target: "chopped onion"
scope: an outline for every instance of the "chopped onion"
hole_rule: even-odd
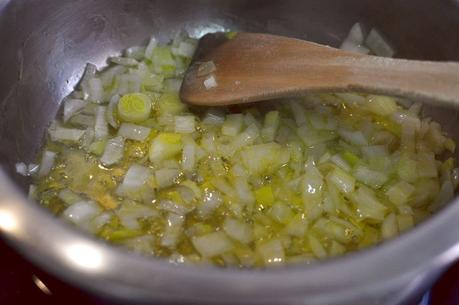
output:
[[[85,107],[86,103],[85,101],[78,99],[69,99],[64,101],[63,119],[64,123],[66,122],[72,117],[76,114],[80,112]]]
[[[393,57],[395,51],[375,28],[372,28],[365,41],[365,43],[376,55],[380,56],[389,57]]]
[[[151,128],[149,128],[142,126],[129,123],[122,123],[118,130],[118,135],[124,137],[124,138],[139,141],[144,141],[149,135],[151,131]]]
[[[66,128],[59,125],[52,125],[48,130],[48,132],[50,136],[52,141],[61,141],[78,142],[83,136],[85,132],[85,130],[76,129],[70,128]]]
[[[75,223],[80,224],[85,222],[96,216],[100,210],[97,206],[93,201],[82,201],[75,203],[67,208],[62,214],[65,218]]]
[[[221,131],[223,135],[231,136],[235,136],[240,133],[241,130],[243,126],[243,115],[241,114],[229,114],[231,115],[227,115],[226,119],[223,124],[222,127]]]
[[[103,92],[104,92],[103,87],[102,81],[98,78],[91,78],[88,82],[88,86],[89,100],[90,100],[96,103],[100,103],[103,102],[104,95]]]
[[[150,59],[152,58],[153,52],[154,50],[158,44],[158,43],[155,37],[153,35],[150,39],[148,44],[145,50],[145,58]]]
[[[193,133],[195,130],[195,117],[191,115],[186,115],[188,116],[175,116],[174,120],[175,124],[175,132],[178,133]]]
[[[214,62],[212,61],[208,61],[200,64],[197,71],[197,76],[200,77],[208,75],[216,71],[216,66]]]
[[[207,90],[211,89],[218,86],[215,76],[213,74],[204,80],[204,85]]]
[[[205,257],[213,257],[224,253],[230,251],[233,247],[233,245],[223,232],[215,232],[209,234],[197,237],[193,237],[192,240],[193,245],[200,254]]]
[[[113,95],[110,99],[110,101],[107,107],[106,115],[107,121],[113,128],[118,128],[119,125],[117,121],[114,116],[114,111],[117,107],[120,97],[119,95]]]
[[[364,166],[360,165],[356,167],[354,171],[354,175],[357,179],[363,183],[376,189],[381,187],[389,178],[383,173],[376,171],[374,171]]]
[[[204,196],[202,203],[198,208],[198,214],[203,218],[205,218],[209,216],[213,211],[219,207],[222,202],[222,198],[218,192],[207,191]]]
[[[95,123],[95,119],[94,116],[90,115],[79,114],[72,117],[69,122],[72,124],[88,127],[93,127]]]
[[[135,193],[140,191],[142,187],[146,184],[147,180],[151,178],[152,174],[148,168],[137,164],[133,164],[127,171],[121,184],[116,191],[117,195],[124,196],[132,197]]]
[[[124,138],[120,136],[118,136],[109,140],[108,140],[107,144],[106,144],[104,152],[100,160],[105,166],[109,166],[114,164],[118,162],[122,159],[124,151]]]
[[[59,192],[58,197],[68,205],[71,205],[75,203],[83,201],[83,199],[78,195],[69,189],[64,189]]]
[[[279,240],[275,239],[270,241],[269,241],[260,245],[257,247],[257,251],[262,258],[265,264],[268,265],[281,265],[286,262],[285,261],[285,256],[284,249],[281,242]]]
[[[125,66],[136,66],[139,64],[137,60],[133,58],[117,57],[111,57],[110,60],[113,63]]]
[[[57,154],[55,152],[49,151],[44,151],[41,161],[38,173],[38,176],[42,177],[48,175],[54,165]]]
[[[193,210],[193,208],[192,207],[169,200],[161,200],[157,205],[159,209],[171,212],[177,215],[185,215]]]
[[[107,107],[102,106],[98,106],[97,109],[95,121],[94,131],[95,139],[98,140],[105,138],[108,136],[108,124],[106,120],[106,113]]]
[[[182,148],[182,139],[181,135],[177,134],[167,133],[161,133],[152,141],[149,152],[149,158],[151,162],[155,163],[174,156],[181,152]]]
[[[177,48],[172,48],[172,53],[177,56],[182,56],[187,58],[191,58],[192,57],[194,53],[196,48],[196,44],[191,43],[183,41],[182,41]]]
[[[15,168],[17,173],[24,176],[28,176],[29,174],[26,163],[21,162],[20,163],[16,163]]]
[[[175,248],[175,247],[178,242],[178,240],[183,229],[182,226],[184,222],[184,217],[173,213],[169,213],[167,220],[166,228],[161,240],[161,245],[165,247],[171,248]]]
[[[376,197],[373,191],[369,189],[364,187],[360,187],[356,192],[350,194],[350,198],[355,202],[358,207],[358,212],[362,218],[368,218],[380,221],[382,221],[387,207],[382,204]]]
[[[176,179],[179,177],[180,173],[181,172],[177,169],[173,169],[163,168],[164,169],[160,169],[155,172],[156,183],[159,188],[164,188],[170,186],[174,184]]]

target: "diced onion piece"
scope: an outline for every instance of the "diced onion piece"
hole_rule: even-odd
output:
[[[314,236],[312,235],[308,235],[308,239],[309,245],[312,251],[316,257],[321,258],[325,258],[327,255],[327,253],[325,249],[318,239]]]
[[[360,187],[357,191],[350,194],[350,198],[354,201],[357,206],[360,217],[364,218],[368,218],[380,221],[384,220],[384,215],[387,209],[387,207],[382,204],[376,197],[374,193],[369,189],[364,187]]]
[[[95,103],[99,103],[103,102],[104,95],[104,91],[103,87],[102,82],[99,78],[92,78],[88,81],[89,99]]]
[[[82,79],[81,78],[80,86],[83,92],[84,98],[86,99],[88,95],[88,86],[89,80],[93,78],[95,75],[97,71],[97,67],[94,64],[88,63],[85,68]]]
[[[257,251],[263,260],[265,265],[272,266],[277,265],[281,265],[285,263],[285,254],[284,249],[280,240],[274,239],[259,245],[258,244]]]
[[[111,57],[110,60],[111,62],[119,65],[128,66],[136,66],[140,63],[135,59],[133,58],[119,57]]]
[[[165,92],[171,92],[175,93],[179,92],[182,82],[182,80],[180,79],[175,78],[165,79],[164,86]]]
[[[124,138],[120,136],[111,139],[107,141],[104,152],[100,160],[101,161],[103,165],[108,166],[112,165],[118,162],[122,159],[124,151]]]
[[[355,145],[360,146],[364,146],[368,145],[368,142],[364,135],[361,131],[351,131],[344,129],[339,129],[338,132],[343,139],[348,142]]]
[[[218,86],[215,76],[213,74],[206,78],[203,83],[206,89],[208,90],[210,89]]]
[[[363,44],[364,40],[364,33],[361,24],[357,22],[357,23],[354,24],[349,31],[348,35],[345,40],[346,41],[348,41],[356,45],[360,45]]]
[[[158,187],[163,188],[170,186],[174,184],[176,179],[179,177],[180,173],[181,172],[177,169],[172,169],[164,168],[156,171],[155,174],[156,183]]]
[[[141,46],[132,46],[134,47],[129,47],[129,48],[125,50],[125,56],[139,60],[140,60],[144,57],[146,48]]]
[[[231,136],[235,136],[240,133],[241,130],[243,125],[243,118],[244,118],[242,114],[230,114],[226,116],[226,119],[223,124],[222,127],[221,131],[223,135]]]
[[[63,217],[77,224],[80,224],[85,222],[96,216],[100,210],[96,204],[92,201],[80,201],[70,206],[62,212]]]
[[[365,184],[374,188],[380,188],[388,179],[387,175],[378,171],[375,171],[361,165],[360,165],[355,168],[354,172],[354,176],[360,181]]]
[[[405,231],[408,229],[412,228],[414,225],[414,219],[412,215],[397,215],[397,219],[398,231],[401,232]]]
[[[76,129],[70,128],[66,128],[59,125],[54,125],[49,128],[48,131],[52,141],[60,141],[77,142],[82,138],[85,133],[85,130]]]
[[[153,49],[152,53],[151,60],[153,64],[153,68],[156,73],[163,73],[167,75],[169,75],[174,71],[176,67],[176,63],[172,56],[172,54],[170,48],[166,46],[158,46],[158,45]]]
[[[393,237],[397,235],[398,234],[398,230],[397,219],[395,215],[396,214],[390,213],[384,220],[381,226],[381,234],[384,239],[388,239]]]
[[[178,203],[171,200],[161,200],[160,202],[159,200],[157,207],[158,209],[168,211],[178,215],[185,215],[193,210],[193,206],[188,206],[182,203]]]
[[[347,163],[347,161],[343,159],[341,155],[337,154],[332,156],[331,155],[330,159],[332,162],[345,171],[348,172],[351,170],[351,166]]]
[[[95,119],[94,116],[90,115],[78,114],[74,116],[68,121],[72,124],[84,126],[89,127],[93,127],[95,123]]]
[[[177,48],[172,48],[172,53],[177,56],[182,56],[187,58],[191,58],[192,57],[194,53],[196,48],[196,44],[190,43],[191,42],[181,41]]]
[[[204,123],[202,124],[215,125],[222,125],[225,120],[225,114],[221,111],[219,109],[211,108],[211,109],[207,111],[202,122]]]
[[[151,128],[146,127],[139,125],[128,123],[122,123],[118,131],[118,135],[124,137],[124,138],[139,141],[144,141],[149,135],[151,131]]]
[[[328,181],[337,187],[341,192],[345,193],[349,193],[353,191],[355,186],[355,178],[351,175],[338,168],[335,168],[334,170],[327,175],[327,181]]]
[[[158,43],[155,37],[153,37],[155,36],[151,37],[147,46],[145,50],[145,55],[144,53],[145,58],[150,59],[151,59],[153,54],[153,50],[155,49],[158,44]]]
[[[113,95],[110,100],[109,105],[108,103],[106,114],[107,122],[114,128],[118,128],[118,123],[114,115],[114,111],[117,107],[120,97],[119,95]]]
[[[405,204],[409,200],[411,196],[415,191],[415,187],[412,185],[404,181],[401,181],[396,184],[392,186],[386,191],[386,195],[392,203],[396,204],[397,205],[401,205]]]
[[[72,117],[80,112],[85,107],[86,103],[86,102],[80,99],[66,99],[64,103],[63,118],[63,122],[65,123]]]
[[[177,93],[173,92],[168,92],[161,95],[157,104],[159,106],[158,107],[157,111],[159,116],[163,116],[168,114],[173,115],[178,114],[185,110],[186,106],[182,103]]]
[[[208,61],[200,64],[197,71],[197,76],[200,77],[208,75],[216,71],[216,66],[213,61]]]
[[[285,227],[285,232],[290,235],[300,237],[304,237],[305,234],[308,228],[308,222],[304,215],[299,214],[295,216],[290,220],[290,221]]]
[[[365,45],[369,47],[376,55],[386,57],[392,57],[395,53],[394,49],[391,47],[378,31],[374,28],[372,28],[365,41]]]
[[[161,239],[161,245],[168,248],[172,248],[173,249],[177,245],[178,241],[183,229],[184,217],[185,216],[178,215],[173,213],[169,213],[167,218],[165,231]]]
[[[242,149],[241,154],[242,161],[245,167],[250,174],[254,175],[267,174],[271,173],[275,171],[284,164],[288,162],[289,158],[289,153],[287,150],[283,150],[281,145],[273,142],[269,143],[249,146]]]
[[[55,159],[57,155],[55,152],[49,151],[48,150],[43,153],[38,174],[39,177],[42,177],[48,175],[54,165]]]
[[[233,248],[233,244],[223,232],[215,232],[209,234],[197,237],[193,237],[192,240],[193,245],[200,254],[205,257],[214,257],[225,253],[229,251]]]
[[[276,134],[280,124],[279,111],[270,111],[265,115],[263,128],[261,131],[261,135],[264,141],[268,142],[272,141],[276,138]]]
[[[28,171],[27,166],[25,163],[21,162],[20,163],[16,163],[15,168],[17,173],[23,176],[27,176],[29,175]]]
[[[64,204],[70,205],[74,204],[74,203],[83,201],[83,199],[78,195],[69,189],[66,188],[66,189],[61,190],[58,195],[59,199],[60,199],[66,203]]]
[[[109,212],[105,212],[100,214],[93,219],[92,219],[91,223],[96,231],[100,230],[105,224],[109,223],[113,216],[113,214]]]
[[[131,94],[123,95],[119,101],[117,108],[120,119],[126,122],[130,122],[134,123],[143,121],[147,119],[150,115],[151,109],[151,102],[150,98],[146,95],[141,93],[133,93]]]
[[[269,212],[270,216],[275,220],[280,223],[286,224],[292,217],[293,213],[289,206],[285,203],[281,202],[276,202],[278,203],[273,204]]]
[[[140,228],[138,220],[142,218],[154,217],[158,216],[158,212],[147,206],[139,204],[123,204],[117,212],[116,212],[119,218],[122,225],[127,228],[132,230],[136,230]]]
[[[94,130],[95,134],[95,139],[98,140],[105,138],[108,136],[108,124],[106,120],[106,112],[107,108],[103,106],[99,106],[98,105],[96,114]]]
[[[209,216],[213,211],[219,207],[222,202],[222,199],[219,193],[215,191],[206,191],[201,205],[198,208],[198,214],[203,218],[205,218]]]
[[[356,44],[351,41],[346,39],[346,40],[343,41],[340,47],[341,50],[362,54],[369,54],[370,52],[370,50],[364,46],[357,44]]]
[[[184,116],[175,116],[174,120],[175,126],[175,132],[178,133],[193,133],[195,130],[195,117],[191,115],[188,115]]]
[[[196,162],[197,157],[196,154],[196,145],[194,141],[191,137],[184,137],[183,140],[182,163],[181,161],[182,169],[185,171],[190,172],[194,169]]]
[[[242,203],[250,204],[254,202],[255,198],[245,177],[239,177],[233,180],[235,181],[233,182],[235,190],[238,196]]]
[[[169,158],[173,157],[178,154],[182,151],[182,137],[180,134],[170,133],[160,133],[157,137],[153,139],[149,151],[149,158],[151,162],[156,163]]]
[[[372,112],[378,115],[380,115],[385,116],[390,115],[397,111],[398,107],[394,98],[393,98],[386,96],[373,95],[369,95],[367,101],[366,107]]]
[[[129,168],[126,173],[121,184],[116,191],[117,195],[131,197],[137,192],[141,190],[141,189],[152,176],[152,174],[149,168],[136,164],[132,164]]]
[[[236,219],[227,217],[224,222],[223,225],[223,229],[228,236],[242,243],[246,244],[252,241],[253,237],[252,229],[250,225],[240,221]]]

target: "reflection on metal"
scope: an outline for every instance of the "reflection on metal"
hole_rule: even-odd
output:
[[[36,275],[32,275],[32,279],[35,285],[44,293],[48,295],[51,295],[52,293],[49,289]]]
[[[13,213],[7,210],[0,210],[0,229],[8,232],[12,232],[16,230],[18,227],[18,223],[17,219]]]
[[[65,256],[75,265],[82,268],[87,269],[97,269],[101,268],[103,263],[102,254],[99,250],[95,248],[88,245],[82,244],[72,244],[70,245],[65,245],[63,251]]]

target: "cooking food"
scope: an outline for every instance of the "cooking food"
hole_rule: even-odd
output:
[[[89,63],[78,89],[63,101],[62,111],[49,128],[46,143],[40,158],[40,167],[18,164],[18,170],[34,176],[31,195],[57,215],[98,237],[141,253],[166,258],[175,263],[209,263],[224,266],[249,267],[279,265],[290,262],[305,262],[343,254],[373,245],[413,227],[452,199],[459,180],[459,171],[447,153],[455,151],[455,143],[444,134],[437,122],[421,116],[421,105],[383,96],[348,93],[313,94],[299,98],[233,108],[192,108],[180,102],[178,93],[182,76],[191,60],[197,41],[180,33],[171,43],[161,44],[153,37],[146,47],[131,47],[120,57],[111,58],[109,67],[99,72]],[[209,63],[202,63],[210,91],[219,81],[211,73],[219,67]]]

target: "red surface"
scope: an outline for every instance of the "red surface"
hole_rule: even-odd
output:
[[[450,268],[441,278],[432,289],[431,298],[431,305],[459,305],[459,263],[458,263]]]
[[[111,305],[110,303],[88,295],[76,288],[70,286],[56,279],[35,267],[26,261],[17,254],[0,239],[0,305],[38,304],[55,305]],[[459,263],[447,271],[437,284],[433,287],[431,305],[459,305]],[[50,295],[45,293],[34,283],[33,278],[34,275],[40,279],[50,291]]]

